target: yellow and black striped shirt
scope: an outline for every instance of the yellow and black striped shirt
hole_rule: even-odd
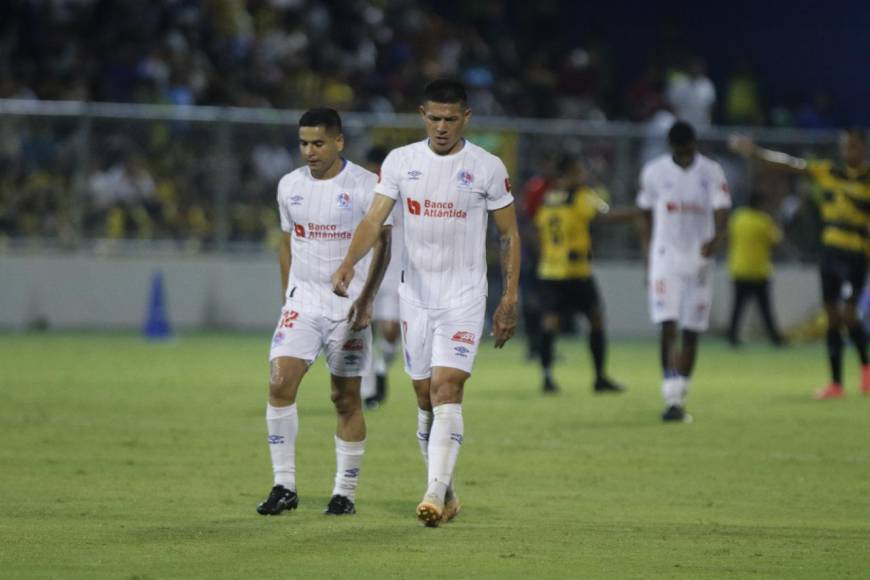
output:
[[[827,160],[811,161],[807,167],[810,177],[820,190],[819,206],[823,224],[821,239],[823,245],[840,250],[870,254],[870,190],[870,166],[858,170]]]
[[[589,261],[590,245],[589,223],[606,204],[592,188],[584,188],[573,192],[557,189],[548,192],[535,216],[535,224],[538,229],[540,244],[540,258],[538,266],[538,277],[545,280],[559,280],[589,277],[592,273]]]

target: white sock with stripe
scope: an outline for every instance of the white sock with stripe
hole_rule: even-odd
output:
[[[274,476],[274,485],[281,485],[290,490],[296,490],[295,444],[299,426],[296,403],[285,407],[274,407],[270,404],[267,405],[266,417],[269,447]]]
[[[346,497],[354,502],[361,465],[365,449],[365,440],[357,442],[342,441],[337,435],[335,439],[336,459],[336,472],[334,488],[332,494]]]
[[[443,502],[446,491],[452,480],[454,470],[464,436],[464,425],[461,404],[442,404],[434,407],[432,427],[430,432],[428,452],[428,482],[427,495],[434,495]]]

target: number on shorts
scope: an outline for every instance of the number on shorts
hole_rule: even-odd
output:
[[[294,324],[293,323],[294,320],[298,319],[299,315],[297,311],[292,310],[288,311],[283,311],[282,318],[280,324],[280,328],[293,328]]]

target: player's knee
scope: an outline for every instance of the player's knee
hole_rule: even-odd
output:
[[[395,343],[398,341],[400,334],[400,328],[398,323],[390,323],[384,325],[381,329],[381,333],[383,337],[387,342],[391,343]]]
[[[295,403],[294,384],[295,381],[291,373],[275,365],[272,369],[269,382],[269,389],[270,399],[285,401],[289,404]]]
[[[604,316],[602,311],[596,310],[589,314],[588,317],[590,328],[597,331],[600,331],[604,329]]]
[[[855,326],[859,323],[859,319],[856,308],[854,304],[847,304],[843,312],[842,317],[842,321],[847,327],[851,328]]]
[[[431,399],[432,405],[437,405],[453,403],[458,403],[462,402],[463,386],[461,382],[453,380],[442,380],[444,381],[433,382],[431,389]]]
[[[361,402],[358,389],[345,388],[347,389],[333,389],[331,393],[331,399],[335,407],[337,414],[342,415],[350,415],[360,410],[361,406]]]
[[[559,323],[559,317],[556,315],[548,314],[544,316],[542,325],[544,332],[554,333],[559,331],[560,324]]]

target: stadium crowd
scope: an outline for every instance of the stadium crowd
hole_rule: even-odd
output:
[[[469,87],[474,114],[628,121],[645,124],[652,132],[663,133],[679,117],[701,129],[712,124],[767,124],[821,128],[833,126],[829,97],[822,93],[788,105],[764,102],[764,85],[747,60],[740,60],[717,87],[708,75],[704,58],[676,45],[650,51],[648,66],[635,79],[614,79],[617,51],[604,41],[591,39],[584,46],[555,34],[542,42],[540,30],[559,30],[559,2],[551,0],[516,4],[508,14],[494,1],[466,3],[447,21],[436,2],[402,0],[367,2],[357,0],[161,0],[156,2],[89,0],[13,0],[0,6],[0,98],[206,105],[305,109],[316,105],[385,114],[416,110],[418,88],[428,79],[446,76],[461,78]],[[248,140],[233,149],[230,170],[217,174],[218,156],[211,148],[215,136],[169,125],[96,127],[92,137],[93,150],[82,154],[75,124],[45,120],[0,118],[0,237],[74,237],[78,231],[95,238],[161,238],[209,241],[217,236],[229,240],[263,242],[277,226],[271,210],[276,177],[294,167],[295,145],[291,135]],[[221,178],[229,191],[227,208],[215,209],[213,187]],[[220,226],[215,211],[227,216]],[[76,192],[85,204],[71,202]]]

